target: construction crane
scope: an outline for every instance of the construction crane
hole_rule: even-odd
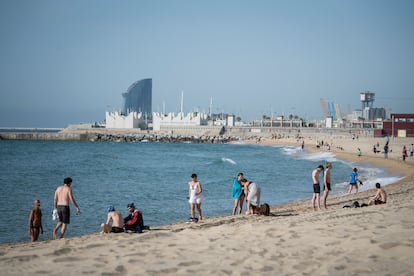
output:
[[[339,104],[335,103],[335,108],[336,116],[338,120],[342,120],[342,117],[340,109]]]
[[[348,115],[352,115],[352,108],[350,103],[349,105],[348,103],[347,108]]]
[[[321,98],[320,97],[320,101],[323,112],[325,117],[329,117],[331,115],[329,115],[325,101]]]

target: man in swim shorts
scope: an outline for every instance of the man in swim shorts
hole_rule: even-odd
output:
[[[109,206],[108,209],[108,214],[106,223],[102,223],[101,226],[101,233],[104,234],[111,233],[109,232],[115,233],[119,233],[124,232],[123,226],[124,222],[124,220],[120,212],[115,210],[114,206]],[[112,227],[110,223],[110,222],[112,221]]]
[[[64,184],[56,189],[54,197],[54,207],[57,211],[59,219],[57,224],[53,232],[53,238],[56,239],[58,230],[61,228],[61,233],[60,238],[63,238],[66,231],[67,226],[70,222],[70,214],[69,201],[75,206],[77,210],[77,214],[80,214],[80,209],[73,196],[71,187],[72,179],[68,177],[64,179]]]
[[[316,209],[315,202],[317,205],[317,209],[320,210],[320,190],[319,173],[321,173],[324,169],[325,168],[321,165],[320,165],[315,169],[314,169],[312,173],[313,189],[312,205],[315,211]]]
[[[325,209],[327,209],[327,207],[326,203],[329,192],[330,190],[331,192],[331,175],[330,173],[332,166],[331,162],[326,164],[326,169],[324,172],[324,185],[323,200],[323,204]]]
[[[374,197],[369,197],[368,205],[376,204],[375,205],[385,204],[387,200],[387,194],[383,188],[382,190],[380,183],[376,183],[376,187],[377,191]]]

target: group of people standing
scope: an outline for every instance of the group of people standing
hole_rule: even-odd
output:
[[[244,200],[246,199],[247,207],[246,214],[253,214],[258,213],[260,204],[260,198],[261,190],[259,186],[255,182],[249,181],[243,177],[245,176],[241,171],[234,180],[232,190],[232,196],[234,200],[234,204],[232,214],[234,215],[242,213],[243,209]]]
[[[326,203],[329,193],[330,190],[331,192],[331,174],[332,164],[327,162],[326,167],[326,171],[323,166],[324,165],[319,165],[318,167],[313,170],[312,174],[313,186],[313,190],[312,205],[315,211],[316,209],[320,211],[320,194],[321,190],[319,178],[319,174],[323,171],[323,182],[324,186],[323,199],[323,203],[325,210],[327,207]]]

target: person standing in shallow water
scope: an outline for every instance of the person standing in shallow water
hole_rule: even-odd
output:
[[[58,214],[59,220],[53,232],[53,238],[56,239],[57,237],[57,233],[61,227],[61,233],[60,238],[63,238],[67,228],[67,226],[70,222],[70,216],[69,201],[75,206],[77,210],[77,214],[80,214],[80,209],[73,196],[71,187],[72,181],[71,177],[64,178],[64,184],[56,189],[54,197],[54,209],[56,209]]]
[[[326,169],[324,172],[324,186],[323,201],[323,205],[326,210],[327,208],[327,207],[326,203],[329,192],[330,190],[331,192],[331,171],[332,165],[331,163],[327,163],[326,165]]]
[[[197,179],[197,175],[194,173],[191,175],[192,181],[188,182],[189,190],[188,198],[189,198],[190,209],[191,215],[190,222],[194,222],[201,221],[202,219],[202,209],[201,211],[202,196],[201,198],[202,188],[201,184]],[[197,208],[198,214],[199,215],[198,220],[195,216],[195,208]]]
[[[358,181],[362,186],[362,181],[358,179],[358,172],[357,168],[354,168],[352,172],[350,174],[350,178],[348,194],[350,194],[351,193],[353,188],[355,187],[356,191],[357,194],[358,190]]]
[[[316,209],[317,206],[317,210],[320,210],[320,190],[319,173],[323,171],[324,169],[325,168],[321,165],[320,165],[315,169],[314,169],[312,173],[313,189],[312,205],[315,211]],[[315,205],[316,203],[316,207]]]
[[[40,207],[40,201],[41,200],[38,199],[34,200],[34,207],[31,211],[29,217],[29,234],[31,237],[32,242],[34,242],[38,240],[39,234],[43,234],[42,217],[42,213]]]

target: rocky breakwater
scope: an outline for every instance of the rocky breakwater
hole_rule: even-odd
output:
[[[90,137],[89,140],[95,142],[105,142],[109,141],[114,142],[151,142],[174,143],[227,143],[231,142],[240,141],[242,138],[235,136],[227,136],[223,135],[211,136],[205,135],[201,136],[187,135],[170,135],[148,134],[107,134],[97,133],[93,135],[89,134]]]
[[[139,133],[112,133],[90,132],[70,132],[48,133],[38,133],[34,132],[30,133],[21,133],[9,132],[0,134],[0,140],[41,140],[64,141],[80,141],[103,142],[152,142],[175,143],[228,143],[242,140],[242,138],[237,136],[213,135],[203,135],[199,136],[193,135],[178,135],[145,133],[147,134]]]

